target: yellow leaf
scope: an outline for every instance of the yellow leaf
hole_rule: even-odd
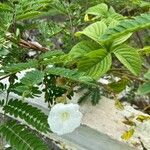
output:
[[[93,15],[85,14],[84,19],[85,22],[92,21],[96,20],[95,19],[95,17]]]
[[[116,101],[115,99],[115,107],[120,110],[124,110],[124,107],[122,103],[117,99]]]
[[[134,133],[134,129],[129,129],[131,130],[127,131],[124,133],[123,134],[121,137],[123,139],[127,141],[128,140],[132,137]]]
[[[57,97],[56,100],[57,103],[66,103],[66,97],[64,96],[60,96],[62,97]]]
[[[135,126],[136,125],[134,121],[133,123],[133,121],[128,119],[128,120],[123,121],[124,124],[131,126]]]
[[[137,120],[141,122],[145,121],[150,120],[150,116],[139,115],[136,119]]]
[[[90,21],[88,14],[85,14],[84,19],[85,23],[86,22]]]

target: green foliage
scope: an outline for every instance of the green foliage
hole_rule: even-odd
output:
[[[47,115],[46,115],[39,109],[38,108],[28,104],[29,103],[23,102],[20,100],[14,99],[10,99],[8,103],[4,105],[3,105],[3,109],[6,115],[7,114],[14,116],[15,118],[19,117],[20,118],[26,122],[34,128],[35,128],[40,131],[45,133],[49,131],[49,127],[47,123]],[[1,104],[3,104],[4,104],[3,100],[2,99]]]
[[[22,84],[27,85],[25,86],[30,86],[41,83],[42,82],[44,77],[44,73],[42,71],[36,70],[32,70],[34,71],[27,72],[25,76],[20,80]]]
[[[99,49],[101,47],[96,43],[95,43],[92,41],[82,41],[78,43],[71,49],[72,50],[68,53],[70,54],[72,58],[76,58],[81,57],[87,53],[88,53],[95,50]]]
[[[31,132],[25,125],[19,124],[18,124],[14,121],[10,122],[8,122],[0,127],[0,134],[4,137],[5,137],[7,141],[9,141],[12,147],[18,150],[24,149],[33,150],[37,149],[48,150],[48,148],[46,144],[34,133]]]
[[[136,17],[133,19],[124,20],[119,23],[116,27],[108,29],[106,32],[106,34],[105,34],[100,38],[105,42],[106,42],[114,40],[114,39],[119,37],[123,35],[125,35],[129,33],[135,32],[143,29],[150,28],[150,14],[148,13],[146,14],[141,14],[141,15]]]
[[[11,74],[19,72],[23,70],[29,69],[32,68],[36,68],[38,65],[38,61],[34,60],[30,60],[32,61],[29,61],[25,63],[19,63],[11,65],[6,66],[1,68],[4,72],[6,74],[12,73]]]
[[[85,28],[84,30],[76,33],[77,36],[82,35],[82,34],[87,36],[95,41],[99,43],[100,42],[100,38],[105,32],[107,28],[106,24],[102,21],[100,21],[95,23],[94,23]]]
[[[43,92],[45,92],[44,96],[45,100],[46,103],[47,101],[49,105],[55,104],[56,103],[56,99],[59,97],[60,97],[67,92],[67,89],[64,84],[64,86],[58,86],[57,83],[57,76],[51,75],[47,75],[44,79],[45,89],[44,87]]]
[[[84,102],[88,100],[90,100],[93,106],[94,105],[98,104],[98,103],[101,97],[100,89],[97,87],[93,88],[83,85],[78,91],[80,92],[86,89],[86,93],[85,91],[83,95],[82,94],[78,101],[79,104]]]
[[[83,71],[87,73],[87,75],[89,75],[94,78],[97,79],[99,79],[99,77],[104,75],[110,68],[112,63],[112,59],[110,53],[106,53],[108,52],[104,49],[98,49],[100,50],[96,50],[88,53],[89,54],[84,55],[84,57],[79,61],[78,66],[79,71]]]
[[[89,0],[84,1],[78,0],[67,1],[53,0],[18,0],[8,1],[1,0],[0,5],[0,80],[4,79],[8,79],[9,84],[6,85],[0,82],[0,94],[6,92],[6,98],[0,101],[0,106],[5,114],[16,120],[21,119],[22,123],[9,122],[2,126],[0,130],[2,134],[11,145],[12,149],[48,149],[42,141],[36,135],[35,131],[28,130],[24,123],[30,128],[42,133],[47,134],[50,130],[47,121],[47,117],[38,107],[32,106],[25,102],[26,98],[33,98],[39,96],[44,96],[44,100],[48,103],[48,108],[59,102],[61,98],[70,98],[73,96],[75,87],[79,86],[80,91],[84,90],[84,94],[78,99],[79,103],[90,100],[94,106],[99,102],[101,94],[106,95],[114,95],[118,94],[128,86],[134,86],[134,80],[138,86],[140,81],[144,82],[140,76],[144,71],[142,65],[149,66],[149,42],[147,36],[150,25],[150,16],[147,12],[149,3],[144,3],[144,1],[132,1],[128,0],[125,2],[122,0],[118,1],[110,0],[109,2],[104,0]],[[146,94],[150,92],[149,79],[150,81],[149,72],[145,76],[145,83],[139,89],[139,94]],[[109,78],[110,84],[104,85],[96,82],[104,76]],[[21,97],[19,99],[10,99],[10,93],[14,93]],[[26,72],[22,78],[19,78],[19,73]],[[119,82],[114,81],[115,77],[119,77]],[[130,79],[130,84],[127,83]],[[116,11],[114,8],[118,8]],[[146,38],[140,38],[141,36]]]
[[[46,71],[47,74],[57,75],[61,75],[59,76],[67,78],[74,80],[74,81],[78,81],[82,83],[85,83],[91,85],[95,85],[95,81],[90,77],[89,76],[85,76],[84,73],[79,72],[76,70],[72,70],[64,68],[56,67],[50,67],[52,68],[47,68]]]
[[[107,16],[108,10],[108,6],[104,3],[100,3],[102,4],[99,4],[95,6],[89,8],[86,12],[86,14],[91,15],[93,15],[99,17],[103,16],[103,18],[106,14]]]
[[[131,47],[126,45],[121,45],[123,46],[118,46],[117,48],[113,50],[113,52],[118,59],[119,59],[122,64],[124,64],[124,66],[128,68],[134,75],[138,75],[140,73],[141,69],[141,61],[140,56],[136,49],[135,49]]]
[[[123,79],[116,82],[113,82],[109,84],[108,85],[108,86],[110,89],[111,90],[115,93],[119,93],[123,91],[126,87],[128,83],[128,80],[127,79]]]
[[[119,20],[125,18],[121,15],[116,13],[114,9],[112,9],[114,8],[110,6],[110,9],[109,6],[104,3],[100,3],[102,4],[99,4],[89,8],[85,13],[86,13],[85,20],[86,22],[86,18],[87,16],[87,21],[99,19],[102,19],[106,21],[107,23],[107,20],[105,20],[106,18],[110,21],[115,20]]]

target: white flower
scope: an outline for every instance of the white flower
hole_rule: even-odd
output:
[[[79,127],[81,122],[82,114],[79,110],[79,105],[75,104],[64,104],[61,103],[57,104],[53,107],[52,108],[49,114],[48,119],[48,123],[50,127],[51,131],[54,131],[52,132],[59,134],[57,135],[61,135],[72,132],[73,131],[78,127]]]

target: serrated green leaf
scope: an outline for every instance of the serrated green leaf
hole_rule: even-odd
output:
[[[116,46],[123,43],[124,42],[132,36],[132,33],[130,33],[128,34],[115,39],[113,42],[112,47]]]
[[[150,28],[150,13],[145,14],[141,14],[141,15],[136,17],[133,19],[128,19],[121,21],[118,25],[113,28],[109,28],[101,38],[102,41],[104,42],[113,41],[113,40],[129,33],[132,33],[139,30],[143,29]]]
[[[102,16],[106,14],[108,10],[108,6],[104,3],[100,3],[102,4],[99,4],[89,8],[86,12],[86,14],[88,14],[98,16]]]
[[[112,62],[111,54],[107,52],[107,51],[103,49],[98,49],[100,50],[96,50],[91,52],[86,55],[80,60],[79,59],[78,67],[79,71],[87,72],[86,73],[86,74],[94,78],[94,79],[98,79],[102,76],[110,69]]]
[[[82,41],[78,43],[77,43],[71,50],[69,53],[70,56],[74,58],[82,57],[86,54],[92,51],[100,48],[100,45],[95,42],[95,43],[92,41]]]
[[[96,22],[92,24],[87,27],[82,31],[77,32],[75,35],[77,36],[84,35],[90,38],[99,43],[100,43],[100,38],[105,32],[107,28],[107,26],[103,21],[99,21],[97,22]]]
[[[140,73],[141,69],[141,59],[139,54],[136,49],[133,48],[126,45],[122,45],[118,47],[113,50],[113,52],[115,55],[123,65],[135,75],[138,75]]]

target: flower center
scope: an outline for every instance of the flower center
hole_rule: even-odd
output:
[[[69,119],[70,115],[68,112],[63,112],[61,115],[62,121],[65,121]]]

